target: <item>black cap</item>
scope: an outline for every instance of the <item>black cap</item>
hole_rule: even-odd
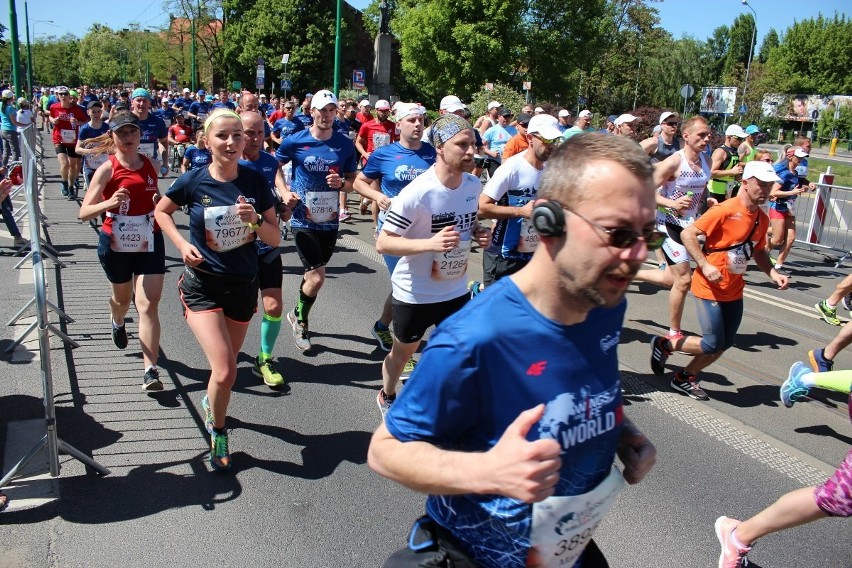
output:
[[[91,100],[87,105],[87,109],[90,109],[94,107],[98,107],[103,108],[103,103],[99,100]]]
[[[507,109],[504,108],[500,113],[500,116],[507,117],[512,116],[513,114],[511,110]]]
[[[516,118],[517,122],[523,125],[524,125],[528,124],[532,116],[526,113],[520,113]]]
[[[131,113],[121,113],[113,118],[110,124],[110,130],[114,132],[124,126],[129,125],[133,126],[141,130],[138,123],[138,119]]]
[[[124,109],[124,110],[128,109],[127,103],[120,101],[114,105],[115,110],[120,110]]]

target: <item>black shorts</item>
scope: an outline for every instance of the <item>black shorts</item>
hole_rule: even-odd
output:
[[[57,155],[62,154],[66,154],[69,158],[78,159],[82,156],[76,153],[75,147],[71,147],[63,145],[55,145],[55,150]]]
[[[186,311],[198,312],[221,311],[226,318],[239,323],[249,323],[257,308],[258,282],[257,277],[242,277],[208,273],[186,267],[179,281],[179,293],[186,318]]]
[[[283,265],[280,252],[280,248],[266,255],[258,257],[258,281],[260,290],[275,288],[279,289],[282,288],[283,278]]]
[[[111,237],[102,230],[99,237],[97,254],[108,280],[112,283],[119,284],[129,282],[134,275],[155,274],[165,274],[165,259],[164,242],[162,232],[158,231],[154,233],[154,252],[117,252],[110,249]]]
[[[392,306],[393,328],[395,337],[402,343],[410,344],[421,340],[427,329],[433,325],[437,325],[463,307],[471,299],[467,293],[457,298],[443,302],[424,304],[413,304],[402,302],[392,297]]]
[[[314,270],[326,265],[329,261],[334,251],[336,243],[338,230],[323,231],[319,231],[311,229],[297,228],[292,228],[292,232],[298,254],[303,265],[306,271]]]
[[[529,259],[513,259],[507,258],[491,253],[487,251],[483,251],[483,282],[487,286],[506,276],[516,273],[528,263]]]

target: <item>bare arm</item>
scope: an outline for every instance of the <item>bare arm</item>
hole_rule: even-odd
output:
[[[78,216],[82,221],[87,221],[96,217],[107,211],[116,207],[120,204],[121,200],[129,197],[129,191],[123,188],[117,191],[106,201],[102,200],[103,192],[112,176],[112,165],[108,160],[96,170],[88,187],[79,211]]]
[[[533,206],[533,201],[528,202],[524,207],[498,205],[496,200],[482,192],[479,197],[479,211],[478,215],[479,219],[499,219],[530,218]]]
[[[658,145],[658,138],[654,136],[641,140],[640,145],[645,153],[652,156],[655,152]]]
[[[369,178],[362,173],[358,173],[353,185],[353,190],[360,195],[377,203],[382,210],[386,210],[391,205],[391,198],[387,197],[380,189],[380,184],[379,180]]]
[[[412,255],[430,252],[445,252],[453,250],[458,244],[461,237],[454,227],[445,227],[430,238],[416,239],[401,236],[383,229],[377,239],[376,248],[379,253],[400,256]]]

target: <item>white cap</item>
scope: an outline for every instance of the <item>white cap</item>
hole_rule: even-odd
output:
[[[809,156],[809,155],[803,148],[799,147],[795,147],[794,152],[793,152],[795,156],[801,158],[805,158]]]
[[[451,113],[467,108],[465,104],[455,95],[449,95],[442,98],[440,102],[439,109],[449,113]]]
[[[259,98],[267,98],[265,94],[261,94],[260,93]]]
[[[322,109],[330,104],[338,105],[337,97],[329,90],[321,90],[314,94],[311,103],[311,108]]]
[[[497,101],[492,101],[488,103],[487,109],[490,110],[501,107],[502,105],[503,104]]]
[[[580,111],[580,114],[579,112],[578,117],[582,118],[583,117],[590,117],[594,114],[592,112],[587,109]]]
[[[190,91],[190,89],[185,87],[182,92],[185,93],[189,93]]]
[[[673,116],[677,118],[679,118],[679,117],[678,113],[669,111],[665,112],[664,112],[660,115],[659,124],[661,125],[669,118]]]
[[[397,121],[399,121],[411,115],[417,115],[421,116],[425,114],[425,108],[417,103],[409,103],[397,102],[395,105],[395,117]]]
[[[375,106],[376,110],[388,110],[392,109],[390,104],[387,100],[381,99],[382,100],[378,100]]]
[[[572,115],[571,114],[568,110],[564,109],[563,109],[558,112],[558,116],[561,118],[562,117],[569,117]]]
[[[626,123],[630,123],[638,119],[637,117],[629,113],[625,113],[617,117],[615,121],[615,126],[619,126]]]
[[[780,182],[781,180],[770,163],[759,161],[752,161],[745,164],[742,176],[743,180],[755,177],[760,180],[766,182]]]
[[[733,125],[728,126],[725,132],[725,136],[734,136],[741,139],[746,139],[748,136],[742,128],[742,127],[736,124],[731,124]]]
[[[391,107],[391,110],[395,112],[400,105],[404,104],[406,104],[401,101],[395,101]]]
[[[359,107],[367,107],[371,106],[371,103],[366,99],[362,99],[358,104]]]
[[[556,118],[548,114],[539,114],[532,117],[529,121],[527,128],[527,134],[539,134],[542,138],[552,140],[562,137],[562,132],[558,127],[558,122]]]
[[[534,111],[536,114],[540,114],[545,112],[543,108],[539,106],[534,109]]]

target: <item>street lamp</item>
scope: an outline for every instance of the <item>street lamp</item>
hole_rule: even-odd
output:
[[[755,10],[749,5],[747,0],[742,0],[742,4],[748,8],[754,14],[753,23],[753,30],[749,53],[746,76],[742,99],[742,103],[745,104],[746,96],[748,85],[750,69],[755,42],[756,28],[756,18],[757,16]]]

